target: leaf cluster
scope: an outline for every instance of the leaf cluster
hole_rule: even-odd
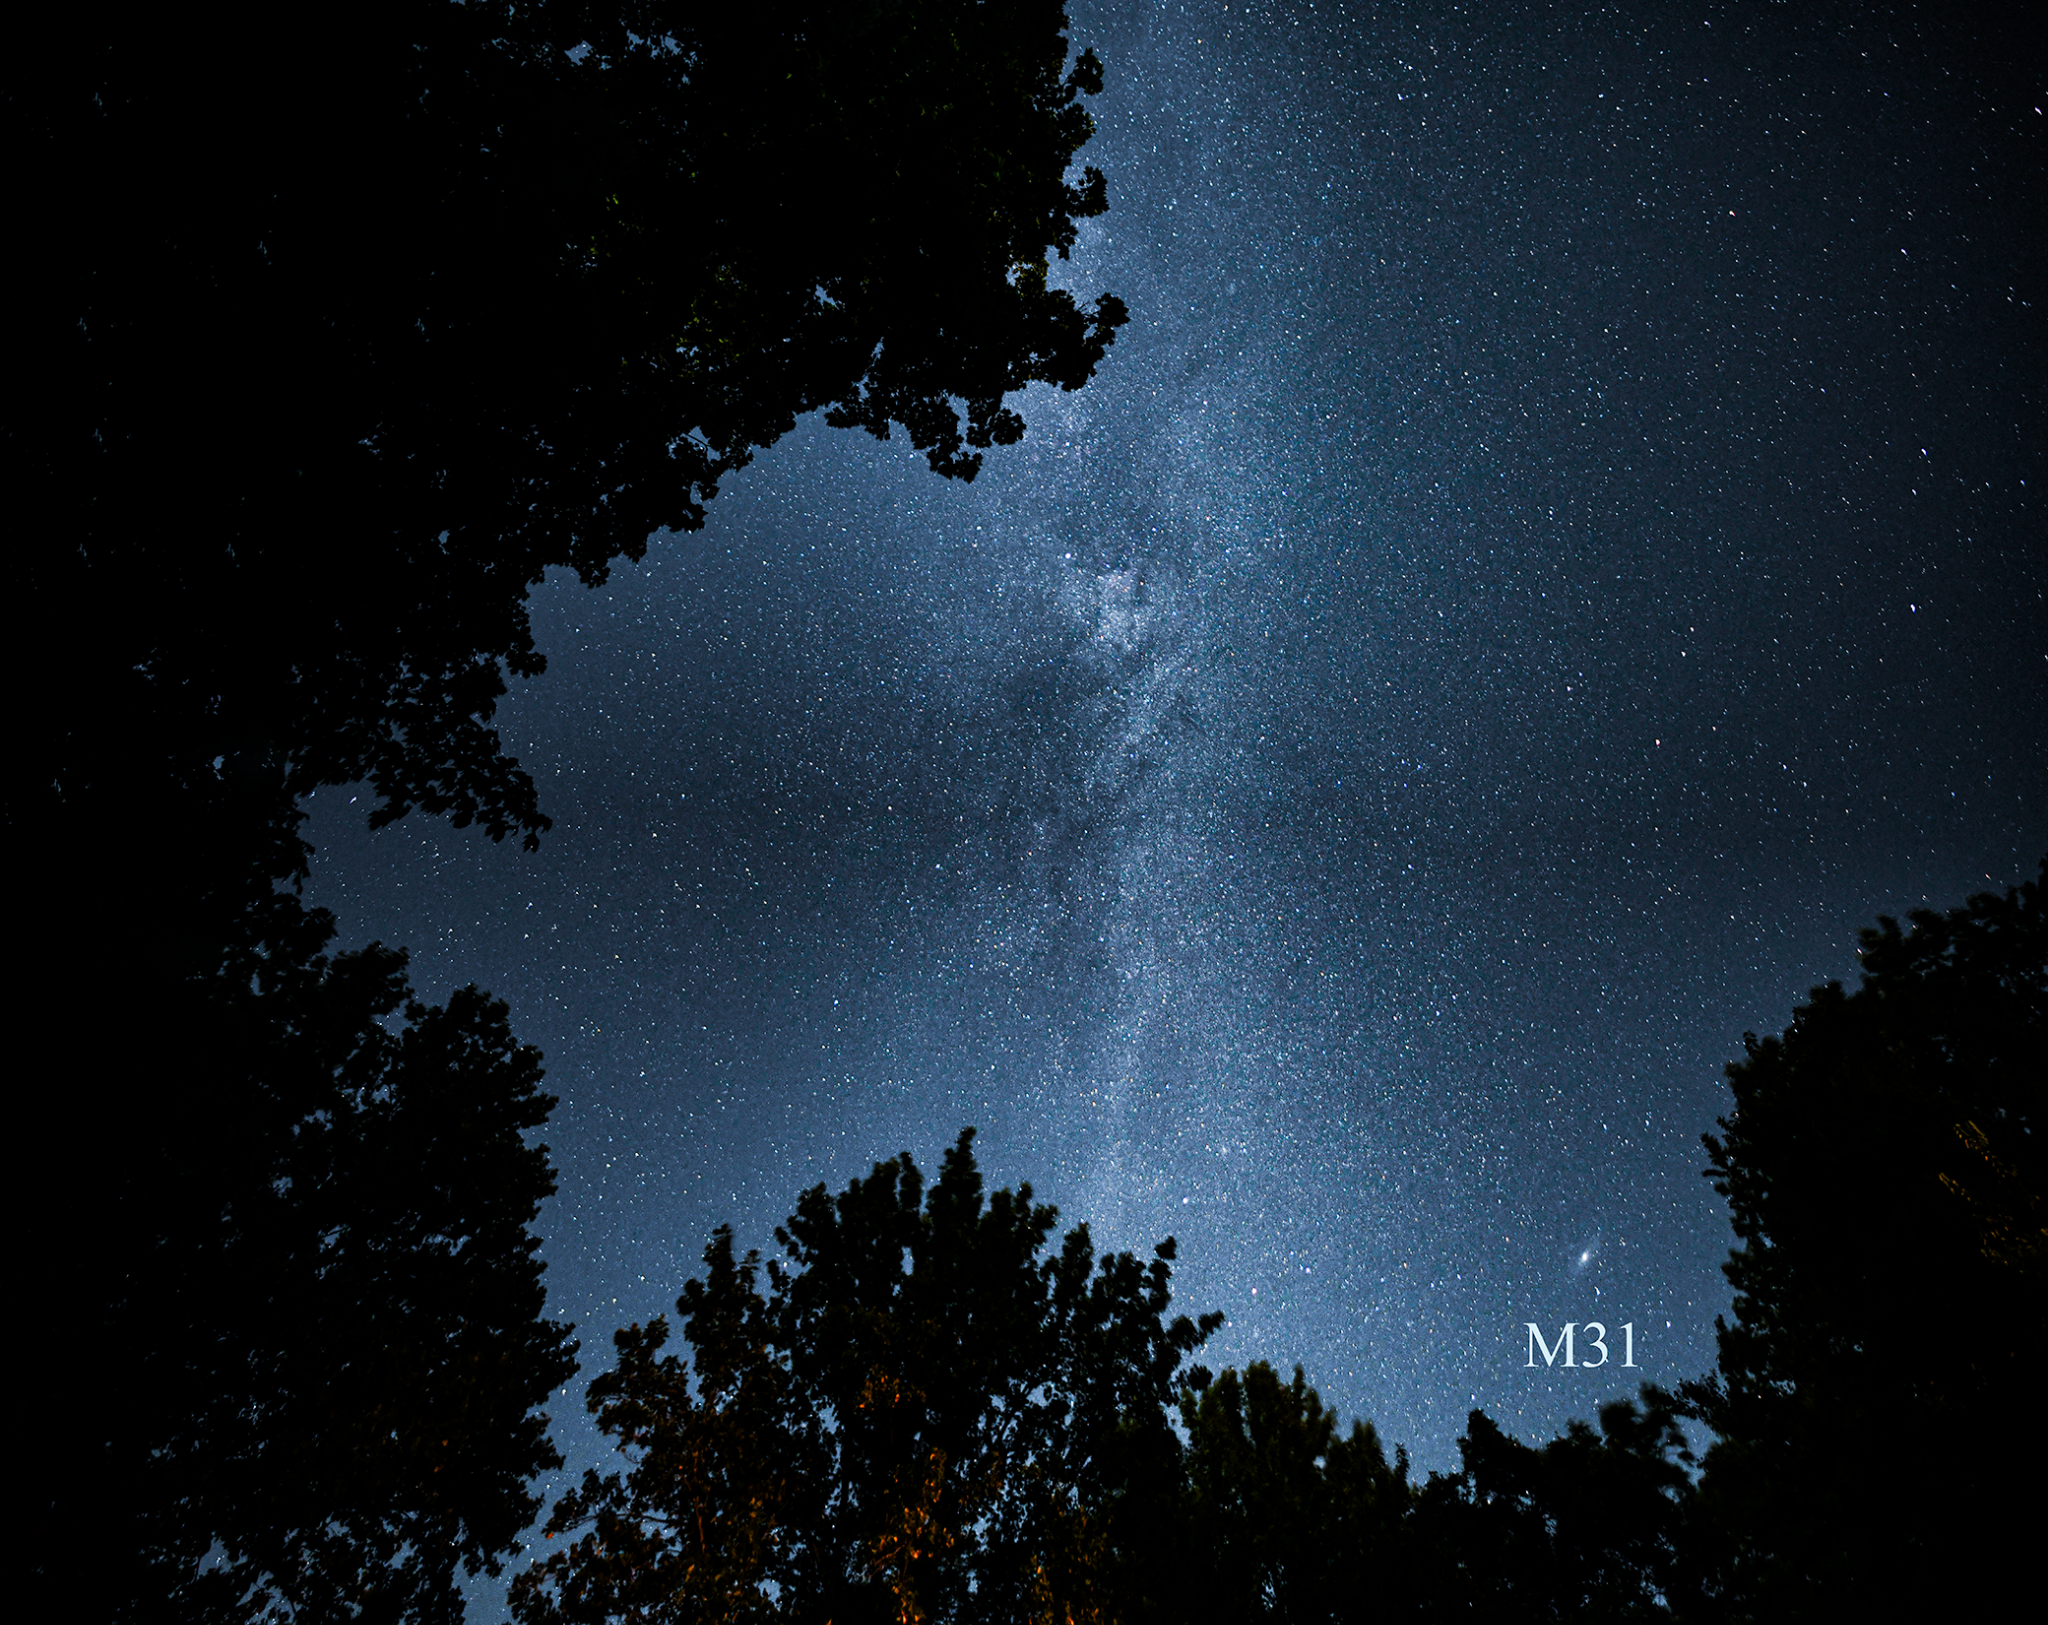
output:
[[[74,1380],[93,1401],[54,1417],[67,1441],[31,1494],[31,1586],[98,1618],[460,1618],[459,1574],[496,1573],[539,1505],[528,1481],[557,1461],[539,1405],[576,1368],[567,1327],[546,1320],[533,1218],[555,1185],[545,1148],[526,1143],[549,1109],[536,1052],[511,1038],[505,1006],[469,987],[435,1008],[410,996],[403,955],[377,946],[329,957],[331,921],[302,912],[291,935],[256,946],[171,1007],[204,1063],[198,1089],[144,1109],[151,1145],[110,1141],[110,1175],[84,1219],[102,1241],[100,1289],[73,1343]]]
[[[1579,1421],[1542,1447],[1525,1446],[1476,1409],[1459,1444],[1461,1470],[1414,1483],[1402,1448],[1389,1460],[1375,1428],[1357,1420],[1345,1434],[1297,1367],[1289,1384],[1262,1361],[1212,1380],[1197,1370],[1181,1395],[1185,1442],[1176,1507],[1154,1591],[1128,1618],[1311,1622],[1324,1625],[1384,1618],[1519,1620],[1657,1619],[1698,1590],[1689,1555],[1694,1503],[1692,1464],[1671,1397],[1646,1387],[1641,1404],[1622,1400],[1603,1408],[1599,1432]]]
[[[1058,0],[702,7],[665,0],[373,0],[345,12],[30,13],[19,21],[5,102],[22,307],[1,446],[30,625],[8,648],[21,706],[7,833],[34,861],[18,881],[26,954],[27,1294],[81,1343],[79,1398],[32,1419],[34,1584],[52,1616],[447,1618],[456,1569],[496,1564],[533,1509],[526,1480],[553,1461],[535,1406],[570,1367],[565,1331],[543,1319],[531,1218],[548,1185],[537,1062],[479,993],[420,1007],[391,955],[329,956],[332,923],[289,893],[307,877],[301,799],[318,786],[368,781],[373,827],[417,809],[532,846],[549,821],[491,724],[510,678],[540,673],[526,596],[555,567],[595,584],[661,527],[694,528],[721,480],[815,409],[881,436],[900,426],[940,473],[965,479],[1022,429],[1006,398],[1033,381],[1079,387],[1125,317],[1113,297],[1082,308],[1048,274],[1105,199],[1100,175],[1071,172],[1100,65],[1069,53]]]
[[[985,1194],[967,1132],[929,1189],[907,1152],[832,1196],[821,1186],[803,1194],[765,1271],[754,1253],[735,1263],[730,1230],[719,1230],[676,1307],[691,1360],[660,1354],[670,1334],[665,1319],[617,1333],[618,1366],[591,1384],[589,1405],[630,1463],[623,1473],[591,1474],[555,1507],[547,1533],[578,1536],[515,1582],[514,1611],[528,1625],[624,1618],[672,1621],[776,1617],[827,1620],[1032,1620],[1105,1615],[1120,1583],[1118,1510],[1146,1468],[1178,1453],[1166,1416],[1182,1363],[1221,1319],[1168,1318],[1171,1241],[1146,1264],[1125,1253],[1097,1259],[1084,1227],[1048,1251],[1056,1214],[1025,1187]]]
[[[1432,1478],[1419,1494],[1414,1538],[1422,1617],[1512,1620],[1644,1620],[1695,1615],[1703,1584],[1696,1557],[1696,1464],[1678,1420],[1683,1409],[1668,1393],[1646,1385],[1639,1403],[1623,1400],[1601,1407],[1598,1430],[1575,1419],[1561,1435],[1536,1448],[1516,1440],[1478,1410],[1469,1415],[1459,1474]]]
[[[1384,1616],[1645,1619],[1694,1581],[1681,1556],[1692,1499],[1691,1459],[1668,1395],[1608,1407],[1599,1434],[1581,1424],[1540,1450],[1522,1445],[1473,1412],[1460,1472],[1415,1485],[1403,1450],[1390,1461],[1370,1424],[1343,1433],[1298,1368],[1286,1384],[1263,1362],[1217,1375],[1186,1362],[1221,1320],[1170,1315],[1171,1241],[1146,1262],[1126,1253],[1098,1259],[1082,1226],[1051,1247],[1056,1215],[1025,1188],[985,1195],[964,1133],[929,1189],[906,1153],[837,1193],[805,1192],[766,1265],[719,1229],[676,1306],[688,1357],[667,1353],[667,1319],[617,1333],[618,1364],[590,1384],[588,1405],[627,1461],[617,1473],[592,1472],[554,1507],[546,1535],[564,1542],[513,1583],[513,1611],[523,1625],[790,1620],[1349,1622]]]
[[[662,528],[695,529],[721,480],[812,412],[885,438],[899,426],[940,474],[971,479],[986,449],[1023,433],[1008,397],[1035,380],[1077,389],[1101,361],[1125,310],[1107,295],[1085,311],[1047,272],[1106,201],[1100,173],[1069,177],[1101,66],[1085,51],[1070,65],[1060,0],[824,5],[795,0],[714,9],[667,0],[384,0],[347,17],[148,14],[115,31],[64,13],[37,13],[17,51],[39,65],[7,102],[34,320],[19,346],[5,442],[10,485],[30,515],[23,560],[46,637],[37,684],[54,702],[25,739],[32,787],[74,811],[96,793],[139,805],[116,754],[141,752],[185,792],[289,835],[293,800],[319,785],[370,781],[378,824],[417,808],[531,843],[548,826],[533,787],[489,725],[508,678],[539,673],[526,594],[554,566],[596,583]]]
[[[1790,1618],[1831,1613],[1853,1600],[1994,1596],[2023,1540],[2006,1487],[2015,1462],[2040,1446],[2040,1420],[2014,1408],[2048,1327],[2048,1169],[2041,1118],[2048,1091],[2048,862],[2037,880],[1946,913],[1914,912],[1909,931],[1890,918],[1863,933],[1860,988],[1816,987],[1781,1037],[1745,1037],[1746,1057],[1728,1068],[1736,1105],[1706,1142],[1715,1188],[1727,1198],[1739,1245],[1724,1268],[1736,1292],[1731,1319],[1720,1323],[1717,1376],[1682,1391],[1720,1437],[1706,1456],[1706,1484],[1722,1547],[1717,1559],[1731,1607],[1764,1607]],[[1943,1490],[1933,1501],[1878,1490],[1897,1475],[1900,1448],[1930,1448],[1940,1441]]]
[[[1414,1598],[1407,1538],[1414,1497],[1406,1453],[1398,1448],[1391,1466],[1374,1426],[1356,1420],[1346,1435],[1298,1367],[1287,1384],[1264,1362],[1253,1362],[1243,1373],[1195,1371],[1178,1399],[1186,1450],[1176,1532],[1180,1553],[1159,1575],[1169,1590],[1151,1599],[1150,1616],[1165,1618],[1199,1606],[1231,1620],[1318,1620],[1346,1618],[1368,1575],[1375,1606],[1393,1609]]]

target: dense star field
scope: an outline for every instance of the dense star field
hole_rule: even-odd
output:
[[[1111,189],[1065,272],[1077,292],[1121,294],[1133,317],[1087,390],[1027,397],[1028,434],[967,485],[936,480],[908,448],[807,424],[726,486],[700,534],[666,538],[596,592],[563,576],[536,594],[546,675],[516,687],[499,720],[555,822],[535,855],[419,815],[371,836],[346,789],[314,799],[312,900],[337,912],[344,942],[405,945],[425,997],[477,981],[546,1054],[561,1190],[542,1215],[553,1313],[578,1323],[588,1375],[617,1326],[667,1310],[717,1222],[761,1248],[800,1190],[908,1148],[928,1170],[967,1123],[992,1184],[1025,1181],[1113,1247],[1178,1237],[1181,1305],[1228,1314],[1207,1362],[1301,1364],[1327,1400],[1442,1468],[1474,1404],[1533,1441],[1643,1379],[1672,1382],[1709,1368],[1730,1231],[1699,1168],[1744,1030],[1777,1030],[1810,984],[1853,974],[1859,924],[2026,879],[2048,843],[2042,184],[2048,132],[2039,85],[1938,8],[1352,6],[1082,5],[1073,30],[1107,65],[1089,158]],[[1527,1323],[1605,1322],[1614,1359],[1601,1371],[1526,1368]],[[554,1409],[573,1466],[596,1457],[576,1391]]]

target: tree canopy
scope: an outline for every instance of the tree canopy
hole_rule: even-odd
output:
[[[1746,1037],[1746,1057],[1728,1068],[1735,1108],[1705,1144],[1740,1243],[1725,1269],[1736,1291],[1732,1320],[1721,1323],[1717,1377],[1686,1390],[1720,1437],[1707,1455],[1705,1483],[1730,1604],[1782,1617],[1835,1616],[1852,1603],[1995,1597],[2032,1541],[2010,1484],[2040,1447],[2043,1424],[2026,1400],[2035,1353],[2048,1339],[2048,1158],[2041,1143],[2048,1068],[2048,861],[2039,878],[2003,895],[1982,894],[1946,914],[1917,910],[1907,931],[1889,917],[1862,933],[1861,987],[1819,986],[1780,1037]],[[1899,1493],[1907,1475],[1930,1474],[1928,1494]]]
[[[299,800],[317,785],[368,780],[374,825],[418,809],[532,843],[548,821],[490,724],[509,678],[541,672],[525,601],[551,565],[595,583],[660,527],[697,527],[720,480],[813,411],[878,436],[903,431],[940,474],[964,479],[1023,430],[1010,398],[1033,381],[1079,388],[1125,318],[1113,296],[1083,308],[1050,275],[1106,196],[1099,173],[1073,170],[1100,64],[1069,50],[1058,0],[762,4],[718,10],[660,0],[377,0],[342,13],[36,11],[17,28],[6,96],[22,291],[3,443],[32,627],[9,646],[22,706],[7,830],[34,861],[19,878],[34,1082],[23,1108],[28,1295],[74,1332],[81,1401],[32,1418],[34,1577],[55,1616],[449,1618],[456,1568],[499,1561],[535,1507],[526,1485],[552,1458],[537,1405],[573,1362],[543,1308],[531,1221],[553,1178],[531,1135],[547,1110],[536,1062],[481,993],[426,1009],[389,953],[332,954],[333,922],[292,894],[307,872]]]
[[[567,1327],[546,1320],[533,1219],[555,1184],[545,1149],[526,1142],[554,1102],[540,1090],[539,1054],[511,1038],[505,1008],[470,987],[436,1008],[411,998],[402,955],[379,947],[329,957],[330,922],[304,915],[296,939],[248,957],[183,1004],[164,1090],[123,1107],[155,1152],[117,1165],[120,1180],[96,1183],[58,1264],[90,1261],[92,1292],[67,1282],[66,1381],[30,1424],[30,1597],[51,1617],[158,1620],[461,1618],[457,1573],[496,1572],[539,1506],[529,1480],[558,1462],[540,1405],[576,1367]],[[52,1261],[32,1259],[32,1282]]]
[[[907,1152],[831,1197],[821,1185],[804,1194],[764,1272],[755,1253],[735,1261],[731,1231],[721,1228],[705,1251],[706,1277],[687,1284],[676,1306],[691,1361],[661,1353],[670,1335],[665,1318],[617,1333],[618,1367],[591,1383],[588,1402],[631,1466],[604,1478],[594,1471],[555,1507],[547,1534],[578,1537],[527,1572],[513,1588],[514,1613],[527,1625],[619,1619],[1014,1620],[1110,1617],[1131,1566],[1117,1563],[1124,1506],[1176,1448],[1166,1415],[1183,1363],[1222,1318],[1168,1318],[1171,1239],[1144,1265],[1128,1252],[1097,1259],[1084,1225],[1047,1251],[1056,1213],[1024,1187],[987,1196],[964,1132],[929,1189]]]
[[[900,428],[940,474],[971,479],[985,451],[1023,434],[1009,397],[1035,380],[1076,389],[1092,375],[1125,312],[1110,295],[1085,310],[1048,275],[1106,199],[1099,171],[1069,172],[1092,127],[1079,99],[1102,84],[1093,54],[1069,55],[1060,0],[701,6],[666,0],[418,0],[327,14],[145,13],[114,29],[58,11],[33,21],[10,98],[34,321],[18,349],[6,455],[38,534],[22,555],[49,640],[31,784],[73,806],[103,787],[134,807],[121,763],[144,751],[183,797],[224,804],[223,778],[241,784],[270,824],[315,785],[369,780],[379,823],[416,807],[530,839],[547,825],[529,778],[504,756],[488,723],[507,676],[539,672],[525,594],[554,565],[596,582],[662,527],[695,528],[720,480],[812,412],[883,437]]]
[[[1085,1225],[1049,1246],[1056,1215],[1025,1187],[984,1196],[969,1131],[928,1190],[907,1153],[831,1197],[821,1185],[805,1194],[766,1266],[721,1227],[676,1305],[688,1357],[669,1353],[666,1318],[616,1333],[617,1365],[590,1383],[587,1403],[628,1464],[561,1497],[545,1530],[560,1545],[514,1582],[513,1611],[523,1625],[781,1620],[804,1621],[1358,1621],[1382,1617],[1651,1618],[1680,1581],[1679,1543],[1690,1505],[1689,1456],[1667,1400],[1609,1405],[1599,1434],[1581,1424],[1541,1450],[1520,1444],[1474,1411],[1460,1472],[1413,1484],[1404,1451],[1391,1461],[1370,1425],[1343,1433],[1298,1368],[1286,1384],[1263,1362],[1219,1375],[1186,1363],[1222,1318],[1169,1316],[1171,1239],[1146,1264],[1127,1253],[1096,1259]]]
[[[2034,883],[1864,932],[1861,988],[1827,985],[1729,1069],[1735,1106],[1705,1143],[1740,1244],[1725,1267],[1737,1294],[1710,1377],[1614,1403],[1538,1446],[1471,1412],[1455,1470],[1417,1483],[1368,1424],[1344,1432],[1297,1367],[1290,1383],[1261,1361],[1220,1375],[1183,1364],[1216,1321],[1165,1323],[1170,1242],[1146,1272],[1122,1254],[1091,1275],[1085,1229],[1041,1260],[1055,1216],[1023,1192],[984,1201],[965,1135],[926,1198],[907,1154],[835,1197],[808,1192],[766,1273],[721,1230],[678,1305],[696,1368],[662,1357],[666,1322],[619,1333],[620,1367],[593,1382],[589,1403],[633,1465],[559,1502],[549,1532],[580,1536],[516,1582],[523,1625],[744,1618],[1315,1621],[1836,1618],[1908,1607],[1993,1605],[2023,1592],[2035,1534],[2024,1478],[2042,1432],[2027,1404],[2029,1361],[2048,1335],[2048,1182],[2037,1122],[2048,1079],[2048,860]],[[1697,1459],[1681,1423],[1705,1421],[1713,1440]]]

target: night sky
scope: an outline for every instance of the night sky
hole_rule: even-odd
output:
[[[426,997],[481,983],[547,1057],[562,1191],[542,1215],[553,1312],[579,1324],[586,1374],[554,1412],[564,1448],[590,1459],[579,1397],[618,1325],[668,1310],[717,1222],[763,1249],[800,1190],[908,1148],[928,1170],[967,1123],[992,1184],[1023,1180],[1116,1248],[1178,1237],[1180,1306],[1228,1313],[1206,1362],[1302,1364],[1326,1400],[1443,1469],[1473,1404],[1533,1440],[1618,1393],[1708,1369],[1731,1232],[1699,1168],[1744,1030],[1778,1031],[1812,983],[1854,975],[1857,926],[2027,878],[2048,846],[2048,529],[2044,529],[2044,57],[1948,8],[1418,6],[1081,5],[1074,31],[1107,65],[1089,159],[1109,174],[1111,212],[1086,227],[1067,280],[1126,298],[1134,317],[1085,391],[1027,396],[1028,435],[967,487],[937,479],[908,447],[806,424],[726,486],[701,534],[665,538],[598,592],[552,578],[534,600],[548,671],[503,706],[502,730],[556,822],[536,856],[418,815],[371,837],[348,789],[315,800],[313,900],[337,912],[345,942],[406,945]],[[1616,1360],[1599,1372],[1525,1369],[1528,1323],[1606,1322]],[[1628,1322],[1639,1371],[1616,1369]]]

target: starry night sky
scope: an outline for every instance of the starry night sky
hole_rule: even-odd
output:
[[[315,799],[313,900],[336,910],[345,941],[403,944],[430,999],[473,980],[511,1002],[515,1031],[546,1051],[562,1190],[543,1215],[553,1312],[579,1323],[588,1378],[618,1325],[667,1310],[718,1221],[762,1248],[800,1190],[908,1148],[928,1170],[966,1123],[993,1184],[1022,1180],[1117,1248],[1178,1236],[1180,1306],[1228,1313],[1206,1361],[1302,1363],[1325,1399],[1442,1469],[1472,1404],[1533,1440],[1645,1378],[1671,1382],[1710,1367],[1730,1231],[1699,1167],[1744,1030],[1777,1031],[1810,984],[1854,974],[1857,926],[2027,878],[2048,844],[2048,528],[2044,528],[2044,58],[1950,8],[1361,6],[1081,5],[1074,32],[1108,67],[1092,145],[1112,200],[1064,271],[1076,291],[1121,293],[1134,318],[1085,392],[1028,396],[1029,435],[967,487],[935,479],[909,447],[806,425],[726,486],[701,534],[666,538],[599,592],[552,579],[534,599],[548,669],[500,712],[556,823],[537,856],[416,815],[372,837],[348,789]],[[1632,1323],[1638,1372],[1525,1370],[1528,1320]],[[579,1383],[554,1410],[563,1447],[588,1460]]]

